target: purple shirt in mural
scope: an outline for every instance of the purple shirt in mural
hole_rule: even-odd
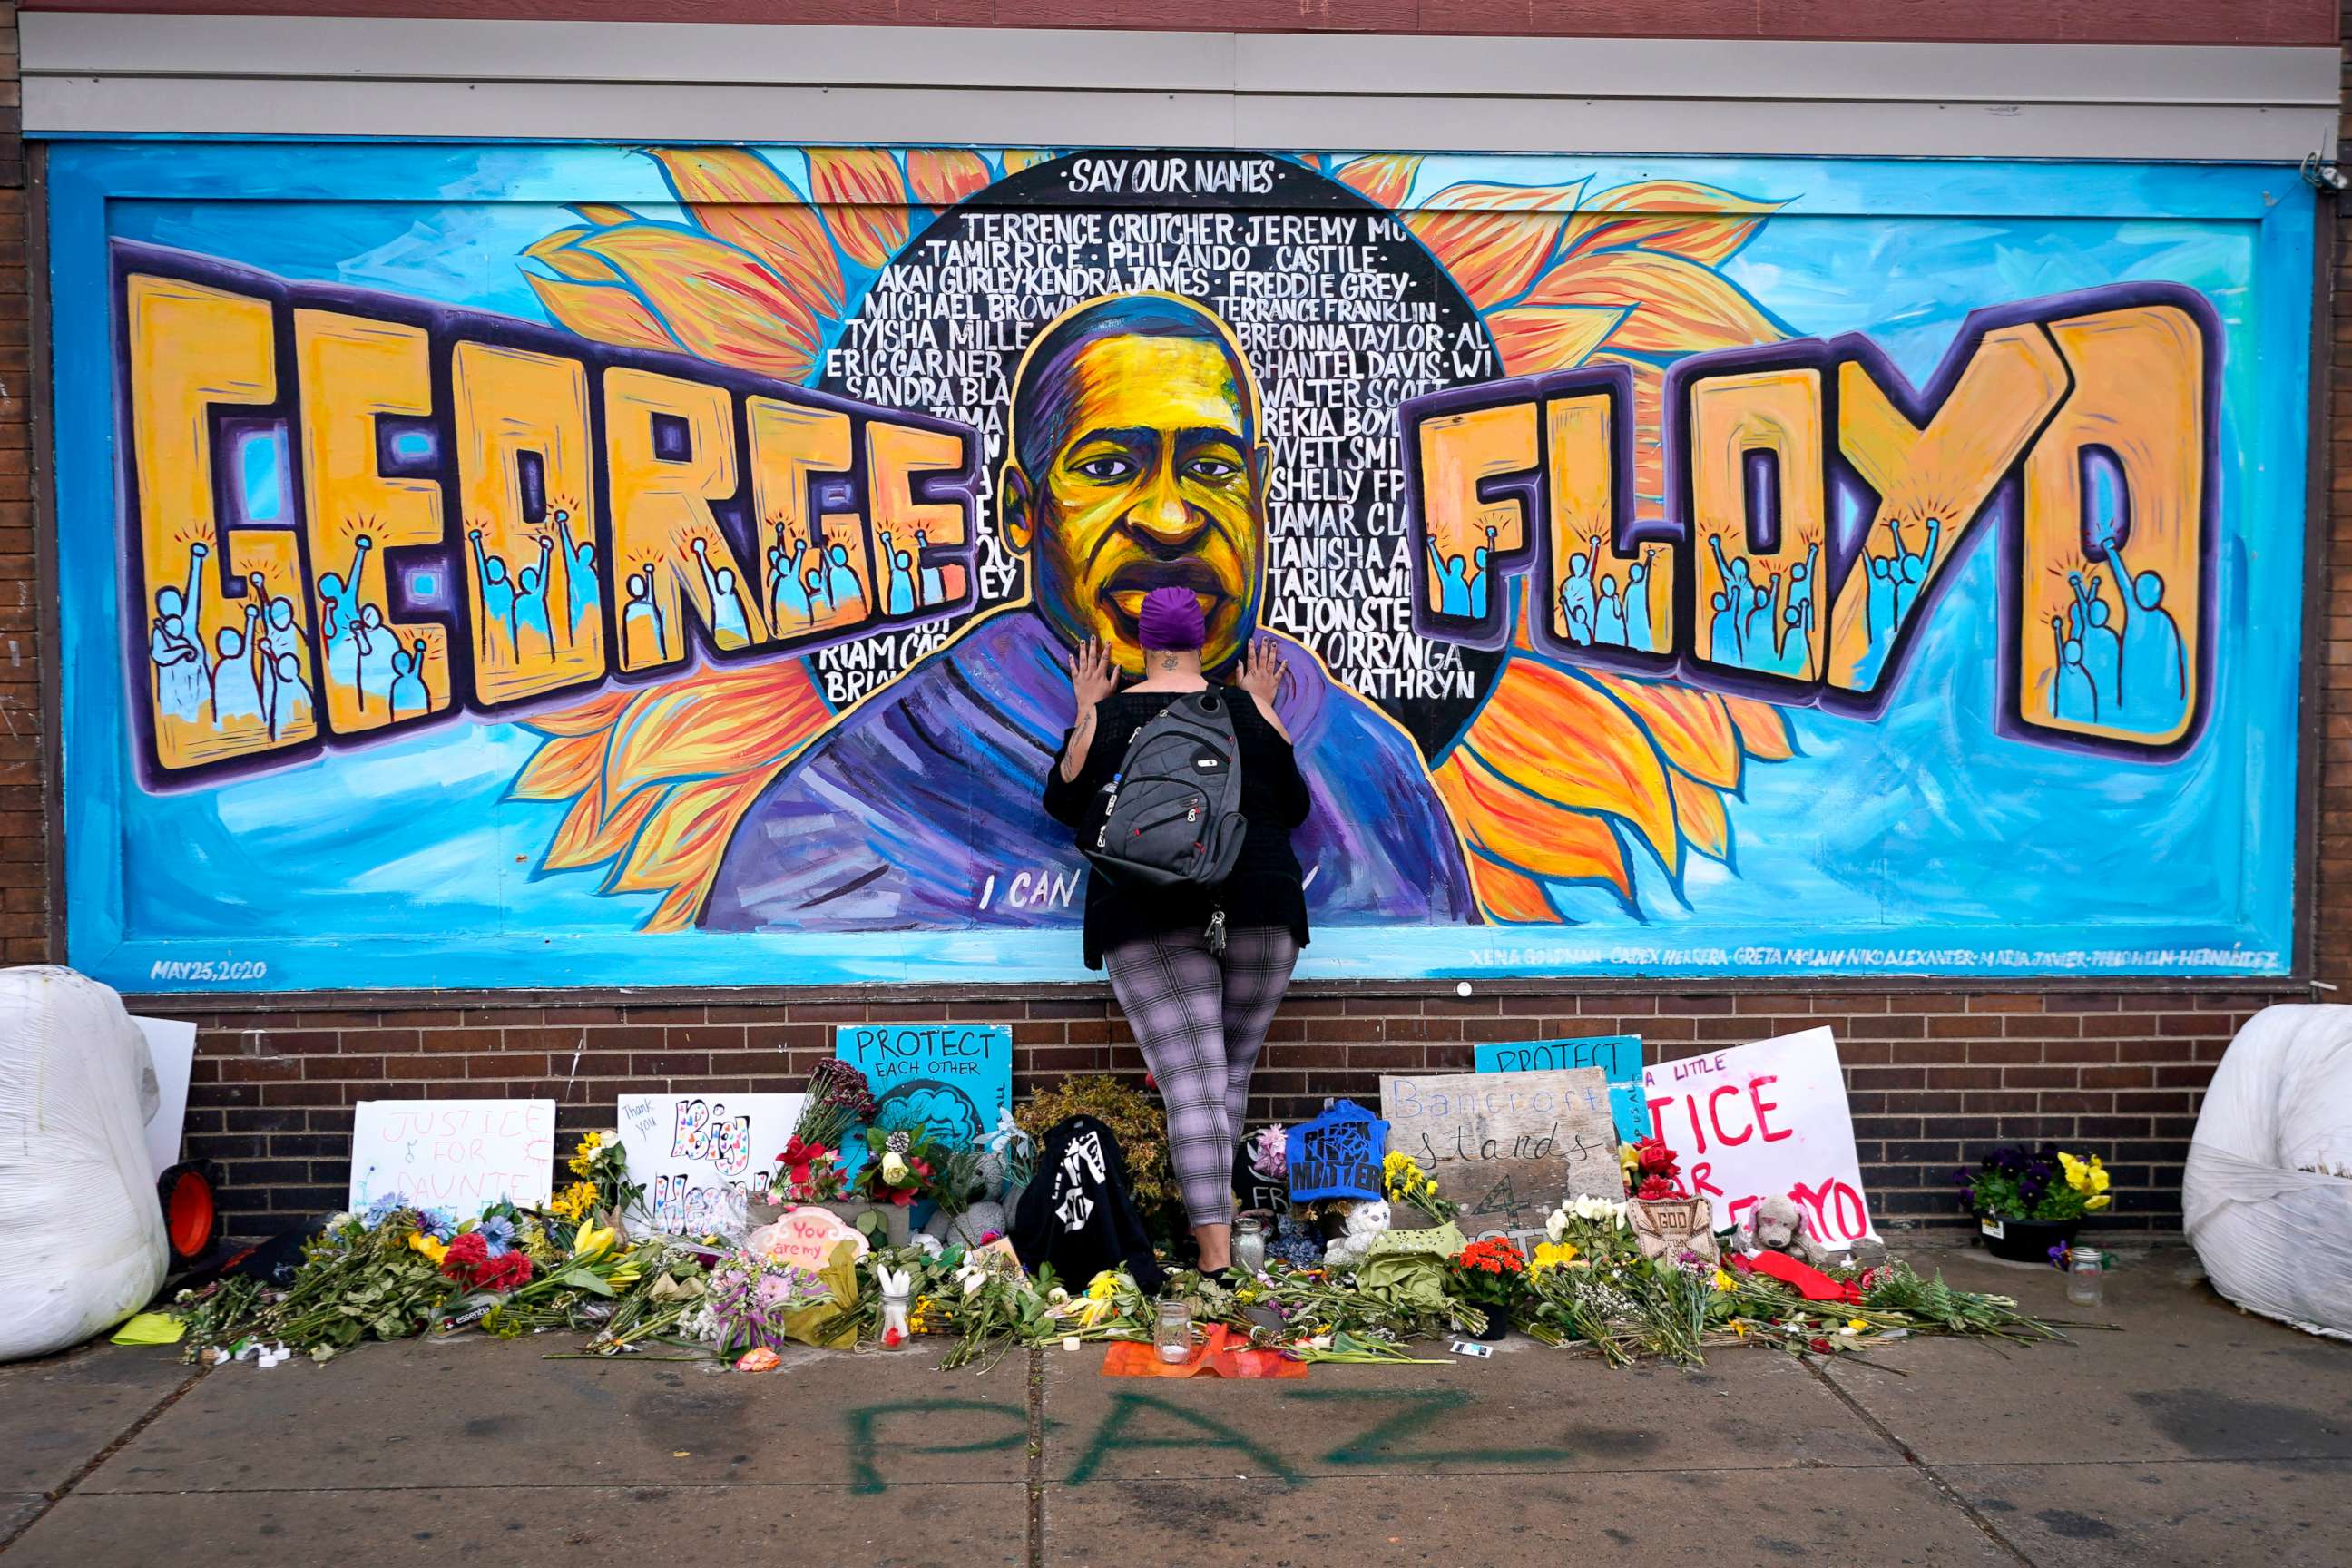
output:
[[[1085,863],[1065,828],[1044,813],[1041,785],[1075,712],[1065,651],[1034,613],[1012,608],[988,616],[846,714],[778,777],[739,824],[698,921],[706,930],[852,931],[981,926],[1076,927],[1082,919]],[[1316,806],[1292,840],[1306,876],[1310,919],[1321,924],[1470,923],[1477,918],[1460,844],[1411,739],[1360,697],[1332,683],[1313,656],[1290,643],[1285,654],[1293,677],[1278,705]]]

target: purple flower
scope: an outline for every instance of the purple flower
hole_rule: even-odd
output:
[[[2071,1263],[2071,1247],[2063,1241],[2053,1245],[2048,1250],[2048,1255],[2053,1266],[2063,1270],[2068,1268]]]

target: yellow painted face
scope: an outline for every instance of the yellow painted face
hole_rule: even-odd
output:
[[[1007,467],[1007,531],[1016,549],[1032,544],[1037,606],[1066,641],[1101,637],[1128,670],[1142,667],[1137,623],[1144,594],[1163,584],[1185,587],[1201,598],[1207,627],[1203,668],[1216,668],[1236,655],[1252,619],[1263,542],[1257,489],[1262,460],[1244,432],[1242,395],[1233,365],[1216,345],[1202,341],[1140,336],[1106,338],[1083,348],[1072,362],[1070,431],[1041,475]]]

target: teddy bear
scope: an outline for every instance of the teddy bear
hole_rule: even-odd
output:
[[[1828,1254],[1806,1236],[1801,1206],[1790,1196],[1777,1196],[1762,1199],[1751,1213],[1748,1237],[1751,1250],[1775,1250],[1818,1269],[1831,1260]]]
[[[1374,1242],[1391,1227],[1391,1205],[1383,1200],[1358,1201],[1348,1209],[1339,1235],[1328,1243],[1324,1262],[1332,1268],[1352,1268],[1364,1260]]]

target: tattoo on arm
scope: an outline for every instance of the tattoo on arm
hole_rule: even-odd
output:
[[[1065,751],[1059,771],[1064,780],[1074,782],[1084,769],[1097,725],[1096,712],[1090,709],[1078,716]]]

